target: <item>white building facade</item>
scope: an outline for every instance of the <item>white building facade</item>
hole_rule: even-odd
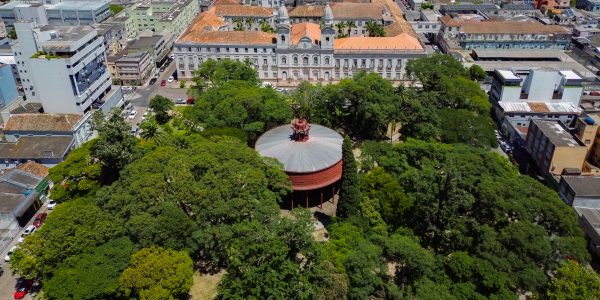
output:
[[[112,85],[106,62],[106,51],[103,41],[103,37],[98,35],[96,30],[89,26],[54,26],[50,25],[38,26],[31,22],[14,23],[19,42],[12,47],[27,101],[42,103],[45,113],[80,113],[89,111],[92,103],[96,101],[100,101],[108,95]]]

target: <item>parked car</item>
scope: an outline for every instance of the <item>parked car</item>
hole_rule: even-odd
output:
[[[166,80],[161,80],[161,84],[159,85],[164,86],[166,85]]]
[[[158,78],[152,78],[151,80],[150,78],[149,85],[154,85],[156,83],[157,79]]]
[[[194,98],[188,98],[187,100],[187,104],[193,105],[195,102]]]
[[[128,103],[125,108],[125,111],[129,112],[130,111],[133,109],[133,105],[130,103]]]
[[[43,212],[45,213],[41,213],[37,214],[34,220],[33,225],[34,226],[37,228],[39,228],[44,222],[47,216],[47,213]]]
[[[592,91],[588,94],[591,96],[600,96],[600,91]]]
[[[9,262],[11,257],[10,257],[14,251],[19,247],[15,245],[16,246],[11,247],[8,251],[4,259],[5,262]]]
[[[133,110],[129,113],[129,119],[134,119],[136,117],[137,113],[137,111]]]
[[[133,89],[133,87],[129,86],[123,86],[120,88],[124,91],[132,91]]]
[[[14,299],[23,299],[27,293],[28,293],[31,288],[33,284],[33,280],[29,279],[20,279],[17,283],[14,294]]]
[[[512,152],[513,148],[507,143],[504,141],[500,141],[500,146],[503,151],[508,153],[511,152]]]
[[[174,81],[174,77],[172,76],[170,76],[167,81],[170,83]]]
[[[164,72],[165,71],[168,64],[165,64],[159,68],[159,72]]]
[[[182,99],[183,98],[180,98],[176,99],[175,103],[178,104],[186,104],[186,100]]]
[[[18,242],[19,243],[23,242],[25,237],[33,233],[37,230],[37,227],[33,225],[29,225],[24,231],[21,235],[21,237],[19,237]]]
[[[135,136],[138,132],[139,130],[139,126],[136,126],[132,128],[130,132],[131,132],[131,134]]]
[[[47,207],[48,207],[48,210],[53,210],[55,207],[57,203],[56,201],[52,200],[50,200]]]

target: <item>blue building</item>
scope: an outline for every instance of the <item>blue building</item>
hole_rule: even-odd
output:
[[[12,103],[18,96],[17,88],[15,79],[14,79],[11,66],[6,64],[0,64],[0,107],[4,107]]]

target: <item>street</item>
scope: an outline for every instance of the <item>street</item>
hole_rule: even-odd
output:
[[[15,291],[16,279],[12,274],[10,270],[9,263],[4,261],[4,258],[7,254],[8,250],[17,244],[19,238],[26,227],[32,224],[35,218],[33,216],[27,225],[20,229],[20,230],[13,240],[5,250],[1,253],[0,253],[2,261],[1,264],[4,270],[4,274],[0,278],[0,299],[13,299],[14,291]],[[31,289],[29,293],[22,299],[32,299],[32,294],[37,294],[39,287],[35,285]],[[52,212],[47,210],[47,203],[49,202],[49,198],[40,208],[34,215],[34,216],[42,212],[46,212],[50,214]]]
[[[126,120],[134,127],[139,123],[140,123],[143,117],[143,113],[147,110],[150,101],[155,95],[160,95],[170,99],[174,102],[177,98],[187,99],[187,89],[183,89],[179,88],[179,81],[174,81],[170,83],[167,82],[165,87],[160,85],[162,80],[167,80],[175,70],[175,63],[171,62],[164,72],[160,73],[159,77],[154,85],[148,85],[148,82],[134,90],[125,92],[124,93],[125,100],[130,102],[133,106],[133,110],[137,111],[137,115],[132,119],[127,118]]]

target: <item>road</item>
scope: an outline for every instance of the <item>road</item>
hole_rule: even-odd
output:
[[[13,296],[16,283],[16,278],[12,274],[9,267],[9,263],[4,262],[4,258],[10,248],[17,244],[18,238],[22,233],[25,228],[33,223],[35,217],[32,217],[27,224],[27,225],[20,229],[19,233],[15,237],[9,246],[1,253],[0,253],[2,261],[2,266],[4,270],[4,274],[0,278],[0,299],[13,299]],[[32,294],[36,294],[40,287],[34,285],[29,293],[23,298],[27,300],[32,300]],[[46,212],[50,213],[52,212],[47,210],[47,204],[50,200],[47,200],[34,215],[34,216],[42,212]]]
[[[174,101],[179,98],[186,99],[188,98],[187,93],[187,89],[183,89],[179,88],[179,81],[174,81],[170,83],[167,82],[165,87],[160,85],[162,80],[168,81],[167,80],[175,70],[175,63],[172,61],[165,71],[160,74],[158,79],[154,85],[149,85],[147,83],[133,91],[125,92],[125,99],[133,105],[133,109],[137,111],[137,115],[132,119],[127,118],[128,122],[134,127],[139,123],[141,123],[143,117],[143,113],[147,110],[150,100],[157,95],[161,95]]]

